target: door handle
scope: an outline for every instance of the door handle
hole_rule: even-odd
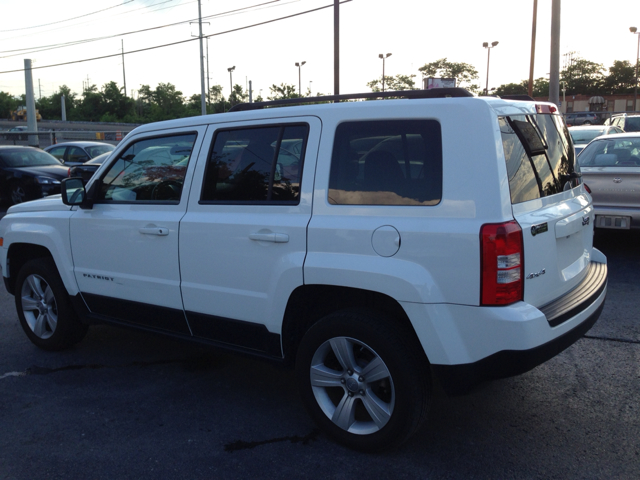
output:
[[[286,243],[289,241],[289,237],[287,234],[270,232],[271,233],[251,233],[248,238],[255,241],[263,241],[277,243]]]
[[[167,236],[169,233],[169,229],[165,227],[150,226],[146,226],[139,229],[140,234],[150,235],[163,236]]]

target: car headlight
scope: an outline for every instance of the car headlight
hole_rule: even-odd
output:
[[[60,184],[60,181],[50,177],[38,176],[34,178],[37,184],[38,183],[44,185]]]

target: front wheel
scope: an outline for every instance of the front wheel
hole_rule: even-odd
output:
[[[373,452],[396,447],[405,441],[420,427],[426,416],[431,394],[431,385],[427,360],[416,340],[391,320],[374,312],[354,311],[343,311],[328,315],[312,326],[302,339],[296,361],[296,374],[302,400],[311,416],[324,431],[338,442],[356,450]]]
[[[27,193],[25,186],[21,183],[17,182],[12,182],[10,189],[10,195],[12,204],[14,205],[25,202],[28,198]]]
[[[15,296],[16,307],[21,325],[30,340],[37,346],[45,350],[61,350],[69,347],[80,341],[85,335],[88,328],[79,321],[70,303],[67,292],[63,284],[53,260],[49,258],[40,258],[29,261],[20,269],[17,279]]]

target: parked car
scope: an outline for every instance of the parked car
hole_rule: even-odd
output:
[[[612,125],[621,128],[626,132],[640,132],[640,115],[636,114],[628,114],[624,113],[622,114],[616,114],[607,119],[604,123],[606,125]]]
[[[4,131],[7,132],[2,135],[5,140],[26,140],[28,136],[22,133],[28,131],[28,126],[16,126]]]
[[[40,348],[59,351],[80,341],[93,321],[129,326],[251,355],[294,368],[302,400],[310,415],[330,437],[356,450],[377,451],[399,445],[422,425],[431,401],[434,378],[448,391],[459,391],[482,380],[515,375],[534,368],[580,339],[598,319],[606,298],[607,258],[593,246],[593,206],[580,176],[569,134],[554,104],[473,96],[463,88],[361,94],[360,98],[405,97],[383,101],[341,102],[357,95],[332,96],[243,104],[228,113],[179,119],[140,126],[128,135],[86,185],[80,178],[64,178],[61,196],[12,207],[0,222],[0,262],[6,288],[15,296],[18,319],[29,339]]]
[[[68,142],[56,144],[44,148],[45,151],[51,154],[67,165],[71,166],[76,165],[80,165],[97,156],[114,150],[115,146],[107,143],[90,141],[78,141],[76,142]]]
[[[596,215],[596,227],[615,229],[635,229],[640,228],[640,154],[640,133],[635,132],[613,135],[606,135],[593,140],[582,152],[579,159],[583,179],[590,188]]]
[[[565,115],[565,120],[568,126],[583,125],[596,125],[602,123],[600,119],[596,113],[590,112],[582,112],[580,113],[570,113]]]
[[[625,133],[621,128],[614,126],[577,126],[568,128],[570,134],[573,142],[576,154],[579,154],[586,145],[595,138],[604,135],[621,133]]]
[[[60,193],[60,181],[67,176],[67,169],[53,156],[37,148],[24,146],[0,146],[0,196],[4,201],[8,200],[14,205],[29,200]]]
[[[107,152],[97,156],[86,162],[80,165],[76,165],[69,168],[68,177],[78,177],[82,178],[86,182],[90,181],[89,180],[97,170],[106,160],[110,156],[112,152]]]

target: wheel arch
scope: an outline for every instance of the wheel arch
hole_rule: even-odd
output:
[[[282,329],[282,345],[284,358],[287,363],[295,363],[298,347],[305,333],[318,321],[325,316],[337,311],[354,309],[381,313],[393,320],[395,324],[405,332],[408,341],[412,342],[424,352],[411,321],[400,303],[388,295],[379,292],[349,287],[317,284],[300,286],[293,291],[289,299],[285,312]]]

